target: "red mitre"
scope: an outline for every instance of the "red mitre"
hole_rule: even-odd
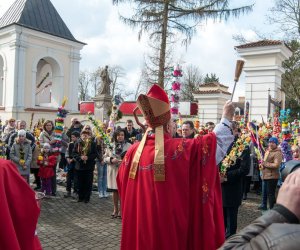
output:
[[[151,128],[155,128],[162,125],[166,124],[171,118],[169,101],[168,97],[166,93],[161,87],[156,84],[154,84],[150,89],[147,94],[147,95],[142,94],[138,97],[137,104],[137,105],[141,111],[145,119]]]
[[[134,156],[131,167],[129,177],[134,180],[136,176],[140,158],[147,138],[148,131],[155,128],[155,149],[154,166],[154,177],[155,181],[165,181],[164,151],[163,129],[163,125],[167,124],[170,121],[171,117],[169,101],[168,97],[165,91],[158,85],[154,84],[150,89],[147,95],[142,94],[138,97],[137,104],[138,107],[141,111],[146,121],[150,125],[143,137]]]

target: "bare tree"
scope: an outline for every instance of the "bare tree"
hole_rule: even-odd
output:
[[[193,93],[198,90],[199,87],[203,81],[203,77],[199,68],[199,67],[192,65],[188,65],[184,70],[182,85],[181,92],[181,99],[184,101],[194,101]]]
[[[147,93],[150,88],[152,84],[149,80],[147,71],[145,67],[141,70],[141,72],[140,77],[138,81],[136,89],[134,95],[134,100],[137,100],[138,96],[142,93]]]
[[[112,65],[114,66],[109,66],[108,70],[109,72],[109,76],[112,82],[111,85],[111,95],[113,96],[117,93],[115,92],[120,92],[121,88],[123,91],[122,87],[123,85],[120,80],[122,78],[125,76],[125,72],[123,67],[119,65]]]
[[[125,99],[132,95],[133,95],[133,91],[129,90],[126,87],[124,83],[122,83],[122,79],[126,76],[125,71],[123,67],[119,65],[108,66],[109,77],[111,80],[112,81],[110,85],[111,89],[110,93],[111,93],[112,96],[118,95]],[[101,72],[103,68],[101,68],[99,67],[98,71]]]
[[[92,90],[93,96],[96,96],[101,83],[100,76],[101,69],[100,67],[94,71],[90,73],[90,79]]]
[[[300,31],[300,4],[299,0],[275,0],[275,5],[270,10],[270,14],[267,16],[269,21],[272,25],[277,24],[280,31],[287,37],[291,39],[299,39]]]
[[[85,71],[81,71],[79,75],[79,89],[78,87],[79,93],[78,92],[80,101],[86,101],[90,99],[89,93],[90,81],[90,76],[89,72]]]
[[[185,45],[190,43],[193,36],[196,32],[196,28],[198,24],[209,19],[218,20],[227,20],[231,15],[235,17],[252,10],[252,5],[235,8],[230,8],[229,5],[230,0],[194,0],[196,1],[180,0],[112,0],[113,4],[128,3],[134,3],[135,13],[130,17],[120,16],[121,20],[133,28],[139,28],[138,36],[139,40],[144,32],[150,33],[150,39],[159,40],[160,42],[160,46],[158,82],[159,85],[164,88],[165,63],[167,42],[167,38],[170,37],[175,36],[176,32],[182,33],[186,37],[181,41]]]

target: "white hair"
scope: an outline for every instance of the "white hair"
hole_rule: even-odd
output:
[[[22,129],[18,131],[18,136],[26,136],[26,131]]]

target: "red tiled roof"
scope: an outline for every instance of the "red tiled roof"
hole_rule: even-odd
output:
[[[133,110],[135,109],[137,105],[136,106],[136,102],[125,102],[121,103],[119,110],[124,114],[122,115],[131,115],[133,114]],[[138,115],[140,115],[142,114],[139,109],[137,112]]]
[[[197,90],[199,91],[195,91],[194,94],[210,94],[221,93],[229,95],[231,95],[231,93],[226,91],[218,90],[209,90],[203,91]]]
[[[266,46],[281,45],[285,43],[279,40],[262,40],[260,41],[249,43],[244,44],[237,46],[234,47],[240,49],[244,48],[246,48],[259,47]]]
[[[216,87],[214,86],[226,87],[226,88],[229,86],[226,86],[220,83],[216,82],[210,82],[208,83],[202,83],[199,87],[205,86],[206,87]]]

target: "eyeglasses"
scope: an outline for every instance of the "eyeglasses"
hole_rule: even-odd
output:
[[[87,128],[89,127],[85,128],[85,130],[91,130],[91,128]]]

